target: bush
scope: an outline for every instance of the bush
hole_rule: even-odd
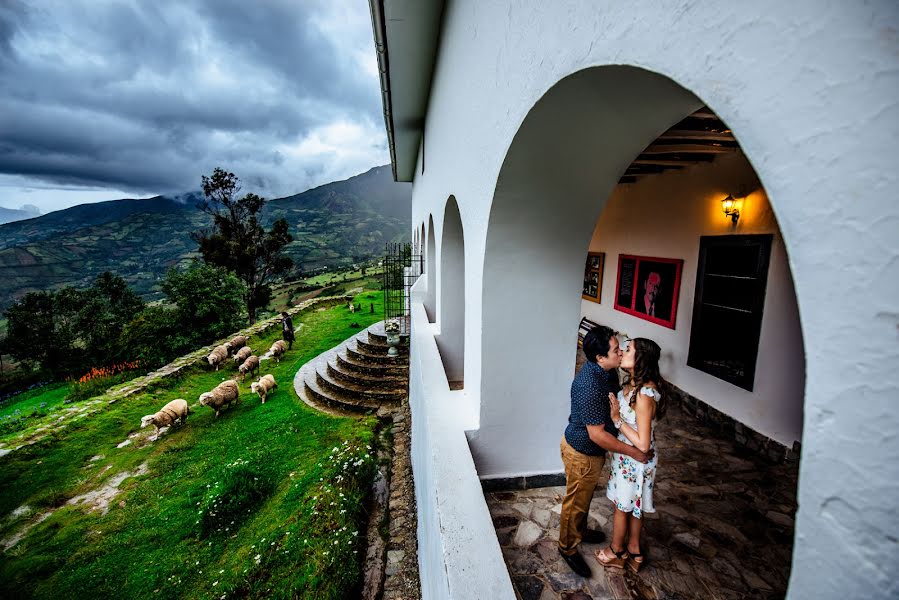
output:
[[[226,466],[223,473],[214,484],[209,484],[205,498],[199,502],[201,516],[198,521],[199,537],[206,538],[211,536],[232,534],[275,489],[274,479],[270,473],[253,466],[247,460],[239,459]]]
[[[77,380],[73,381],[65,400],[66,404],[101,395],[109,388],[129,380],[135,375],[131,372],[141,367],[139,362],[128,362],[110,367],[94,368]]]

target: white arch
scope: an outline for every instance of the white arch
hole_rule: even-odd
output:
[[[465,305],[465,265],[464,232],[458,205],[454,196],[449,196],[445,208],[440,246],[440,301],[438,305],[440,313],[438,321],[440,328],[440,334],[436,339],[448,381],[457,383],[464,381]]]

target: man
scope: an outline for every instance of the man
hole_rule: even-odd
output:
[[[584,577],[590,577],[590,569],[578,551],[579,543],[601,543],[606,536],[600,531],[586,529],[590,504],[604,465],[606,450],[628,455],[645,464],[651,458],[636,448],[617,439],[617,430],[611,425],[609,393],[618,393],[619,387],[616,368],[621,364],[622,352],[614,332],[606,326],[597,326],[584,336],[583,348],[587,361],[575,377],[571,387],[571,410],[568,424],[561,442],[561,453],[566,475],[566,492],[560,516],[559,552],[574,572]]]
[[[293,324],[291,319],[287,312],[282,312],[282,336],[284,340],[288,342],[288,350],[292,349],[292,344],[295,338]]]
[[[656,300],[660,290],[661,282],[661,276],[655,272],[650,272],[647,277],[645,284],[644,304],[645,308],[645,314],[652,316],[656,316]]]

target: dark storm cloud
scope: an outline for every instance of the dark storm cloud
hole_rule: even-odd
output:
[[[198,187],[200,175],[219,165],[238,174],[246,183],[272,194],[293,193],[318,182],[316,177],[348,176],[385,160],[377,78],[370,63],[373,56],[366,3],[361,0],[331,1],[282,1],[108,2],[24,3],[0,1],[0,174],[23,176],[43,184],[105,186],[141,193],[174,192]]]

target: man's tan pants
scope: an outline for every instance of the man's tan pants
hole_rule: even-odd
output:
[[[559,538],[560,551],[564,554],[570,555],[576,552],[586,530],[590,503],[599,481],[606,455],[591,456],[580,453],[569,445],[563,435],[560,446],[561,456],[565,470],[567,486],[566,494],[562,503]]]

